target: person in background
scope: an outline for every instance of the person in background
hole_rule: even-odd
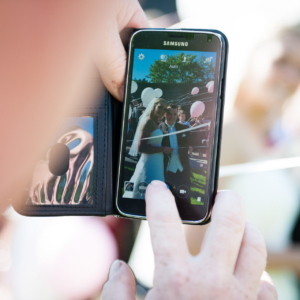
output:
[[[177,122],[178,113],[178,109],[176,104],[168,103],[165,115],[165,122],[160,124],[159,127],[164,135],[167,134],[162,140],[162,146],[170,147],[174,149],[171,153],[164,153],[164,167],[165,181],[170,187],[170,188],[175,190],[181,185],[190,185],[190,167],[188,153],[188,149],[190,141],[190,136],[189,132],[180,132],[182,130],[189,129],[188,125]],[[179,132],[177,135],[173,133]],[[174,134],[169,135],[170,133]]]
[[[189,123],[187,122],[186,121],[186,112],[183,110],[178,110],[178,114],[179,122],[177,123],[185,124],[189,126],[190,127],[191,127]],[[193,147],[191,146],[189,146],[189,155],[192,159],[193,155]]]
[[[0,163],[0,249],[1,255],[0,270],[0,299],[90,299],[96,297],[106,279],[110,264],[116,258],[128,260],[134,238],[133,221],[108,217],[104,218],[86,217],[46,218],[27,218],[16,215],[9,209],[12,199],[22,199],[21,195],[28,184],[27,180],[32,174],[32,169],[48,144],[59,129],[66,116],[80,105],[93,106],[104,94],[104,85],[117,100],[122,101],[124,90],[125,71],[127,55],[121,40],[120,32],[129,28],[148,27],[148,21],[138,2],[134,0],[122,0],[102,1],[96,0],[76,1],[68,0],[49,2],[50,1],[25,0],[17,3],[0,2],[0,18],[2,23],[0,33],[1,45],[0,54],[1,76],[0,81],[0,138],[8,142],[2,143]],[[52,271],[60,276],[49,275]],[[106,41],[106,47],[102,46],[102,41]],[[51,266],[47,262],[50,256]],[[16,89],[16,82],[21,90]]]
[[[137,108],[137,112],[136,115],[138,119],[139,119],[142,114],[143,103],[139,103]],[[144,109],[145,111],[145,108]]]
[[[162,145],[163,135],[162,130],[158,127],[158,123],[164,115],[167,109],[167,105],[164,99],[160,98],[154,98],[148,105],[146,110],[139,122],[135,134],[134,139],[129,152],[130,156],[136,157],[140,156],[136,165],[132,176],[129,181],[135,184],[134,185],[133,192],[125,192],[122,196],[126,198],[144,199],[144,195],[139,192],[139,187],[140,183],[150,184],[154,180],[158,180],[165,181],[164,166],[164,154],[171,154],[174,149],[169,146]]]
[[[189,123],[185,121],[186,119],[186,114],[184,110],[178,110],[178,113],[179,123],[185,124],[189,126],[190,127]]]
[[[139,110],[141,113],[139,117],[139,121],[141,117],[144,112],[145,112],[146,108],[144,106],[140,106]]]
[[[0,166],[0,211],[4,211],[10,203],[9,199],[20,196],[26,186],[28,175],[38,156],[63,119],[74,107],[83,103],[92,103],[101,86],[100,79],[115,98],[122,101],[127,57],[119,32],[128,27],[141,28],[148,27],[148,22],[137,0],[87,1],[48,1],[24,0],[17,4],[10,1],[0,1],[1,37],[0,57],[1,63],[1,83],[0,136],[2,140]],[[276,290],[269,277],[263,272],[266,264],[266,253],[263,239],[255,227],[245,223],[245,213],[241,199],[233,193],[227,192],[220,193],[217,199],[212,218],[213,222],[201,255],[196,259],[190,256],[186,246],[174,200],[163,182],[150,183],[146,193],[147,205],[147,215],[152,232],[152,241],[156,256],[156,275],[155,286],[146,297],[154,299],[194,299],[200,295],[205,299],[277,299]],[[74,291],[77,286],[73,281],[66,282],[68,276],[76,267],[83,274],[87,284],[83,285],[85,292],[81,299],[93,299],[99,289],[99,278],[97,273],[87,274],[83,269],[93,266],[94,258],[89,256],[89,267],[83,253],[90,254],[94,247],[77,241],[69,248],[61,249],[56,239],[52,244],[44,249],[39,242],[39,248],[55,256],[59,250],[64,250],[58,262],[69,264],[69,268],[57,272],[58,268],[50,263],[44,251],[39,251],[45,262],[44,268],[46,281],[51,278],[58,290],[64,290],[65,299],[78,299],[78,294],[74,296]],[[117,261],[112,265],[109,280],[104,289],[104,299],[134,299],[135,295],[134,277],[125,263]],[[32,267],[24,257],[15,266],[24,268],[24,277],[20,276],[15,283],[15,293],[22,287],[28,291],[27,286],[24,281]],[[37,295],[38,289],[43,289],[37,282],[38,276],[32,276],[34,297],[23,294],[16,298],[43,299],[43,295]],[[82,267],[67,259],[79,243]],[[31,247],[27,252],[19,250],[23,247],[18,247],[19,253],[32,254],[34,264],[42,257],[35,257]],[[16,240],[28,244],[21,233]],[[92,234],[89,241],[98,242],[96,238],[98,234]],[[96,251],[93,255],[97,258],[107,259]],[[91,88],[91,79],[95,76],[97,84]],[[47,243],[48,236],[43,231],[41,235]],[[43,293],[53,292],[53,286]],[[105,243],[97,243],[101,250]],[[106,41],[105,47],[102,41]]]
[[[202,146],[207,146],[208,144],[210,133],[209,129],[209,125],[208,125],[196,130],[191,131],[191,143],[194,149],[200,158],[203,154],[207,156],[207,149],[203,150]],[[207,123],[208,122],[204,119],[203,115],[201,115],[190,120],[189,124],[191,128]]]
[[[134,132],[132,133],[134,134],[138,123],[139,121],[139,105],[137,100],[135,99],[131,101],[132,112],[131,114],[130,131]]]
[[[292,126],[287,126],[286,113],[289,109],[293,99],[299,102],[300,98],[296,95],[300,85],[300,24],[290,27],[284,28],[258,46],[253,54],[246,73],[240,84],[233,109],[225,121],[223,129],[221,151],[221,165],[232,165],[287,157],[291,156],[292,149],[296,150],[295,143],[300,137],[293,134]],[[277,272],[279,292],[285,295],[294,294],[283,299],[299,299],[300,295],[294,283],[293,271],[299,274],[300,268],[299,260],[300,254],[297,248],[292,247],[292,234],[300,211],[299,202],[299,185],[300,181],[291,170],[274,170],[268,172],[252,173],[230,177],[221,178],[219,182],[219,188],[233,189],[243,196],[246,204],[248,220],[254,223],[262,232],[266,240],[269,255],[268,264],[269,270],[279,268],[292,270]],[[199,252],[201,241],[193,238],[202,236],[209,225],[202,228],[185,228],[192,252]],[[294,151],[294,156],[299,156],[299,146],[298,151]],[[299,233],[298,240],[293,242],[300,242]]]

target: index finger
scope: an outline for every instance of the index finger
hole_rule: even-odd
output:
[[[229,272],[233,275],[243,236],[245,225],[246,216],[243,202],[240,196],[233,192],[229,191],[220,191],[217,195],[211,218],[212,220],[205,236],[201,251],[199,257],[204,259],[209,265],[214,266],[221,270]]]
[[[147,188],[146,193],[146,212],[151,234],[151,238],[155,259],[155,265],[157,266],[161,264],[165,266],[168,261],[176,261],[185,257],[188,251],[184,234],[182,229],[181,222],[175,202],[174,198],[164,182],[155,180],[151,182]]]

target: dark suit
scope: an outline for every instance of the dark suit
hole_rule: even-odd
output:
[[[138,107],[134,106],[136,107],[133,107],[131,117],[131,121],[130,128],[135,134],[135,130],[136,130],[139,119],[138,118]]]
[[[164,154],[164,168],[165,180],[167,184],[171,187],[175,187],[176,188],[181,185],[185,185],[189,187],[190,185],[190,171],[189,158],[188,154],[190,142],[190,132],[188,131],[175,135],[177,136],[178,150],[180,161],[183,168],[182,172],[178,170],[174,173],[167,170],[168,164],[172,154]],[[175,122],[175,130],[178,131],[190,128],[188,125]],[[168,126],[165,122],[159,125],[160,130],[165,134],[169,134]],[[170,147],[170,141],[169,136],[165,136],[162,141],[162,147]]]

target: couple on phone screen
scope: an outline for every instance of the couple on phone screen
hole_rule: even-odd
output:
[[[130,151],[128,155],[135,156],[141,153],[140,158],[136,166],[135,171],[129,182],[134,182],[134,189],[133,193],[125,193],[122,197],[144,199],[143,190],[141,187],[150,184],[152,180],[160,180],[165,182],[169,185],[170,189],[176,188],[180,185],[189,185],[190,170],[188,152],[190,132],[188,131],[178,133],[175,132],[190,128],[188,125],[178,123],[177,120],[178,107],[173,104],[167,104],[165,100],[160,98],[156,98],[151,101],[140,119]],[[165,115],[165,122],[160,122]]]

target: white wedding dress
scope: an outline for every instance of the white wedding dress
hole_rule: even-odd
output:
[[[134,183],[133,192],[127,191],[123,194],[123,198],[127,198],[144,199],[145,195],[143,192],[144,188],[154,180],[158,180],[165,181],[164,174],[164,159],[163,152],[158,152],[160,153],[148,154],[142,153],[138,162],[136,166],[135,171],[133,175],[129,181]],[[155,138],[149,139],[148,144],[157,147],[161,147],[162,137],[163,139],[163,132],[159,128],[151,132],[150,137],[158,136]]]

